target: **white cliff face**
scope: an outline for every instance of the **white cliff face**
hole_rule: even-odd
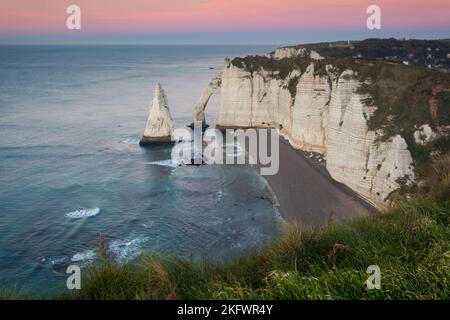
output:
[[[398,188],[414,180],[413,160],[404,139],[398,135],[382,143],[377,140],[379,133],[369,130],[367,123],[377,108],[365,105],[368,95],[359,93],[358,89],[362,84],[350,69],[338,74],[334,72],[332,66],[327,66],[327,75],[315,75],[313,62],[302,74],[296,69],[285,79],[277,79],[276,74],[261,70],[252,74],[226,61],[222,78],[222,96],[220,116],[218,125],[224,127],[260,127],[269,126],[278,129],[281,135],[288,139],[293,146],[300,149],[319,152],[327,157],[327,170],[334,179],[348,186],[379,208],[385,208],[388,204],[387,197]],[[292,97],[288,87],[290,79],[298,77],[295,96]]]
[[[296,57],[298,56],[303,57],[309,57],[314,60],[321,60],[325,58],[320,55],[320,54],[313,50],[307,50],[306,48],[302,47],[298,48],[290,47],[286,47],[282,48],[277,48],[274,52],[267,54],[266,53],[266,57],[273,59],[279,60],[282,59]]]
[[[299,79],[294,104],[292,108],[292,122],[290,130],[290,140],[294,147],[300,148],[304,150],[326,153],[327,128],[328,114],[328,104],[330,100],[331,88],[331,83],[328,77],[321,77],[314,74],[314,64],[311,63],[303,74]]]
[[[287,47],[283,48],[277,48],[274,52],[267,55],[266,56],[270,58],[279,59],[289,58],[297,56],[304,56],[308,53],[307,52],[305,48],[298,48]]]
[[[378,142],[376,132],[368,130],[367,122],[373,114],[375,108],[366,106],[364,102],[369,96],[360,94],[357,90],[361,83],[353,77],[353,71],[344,71],[333,85],[332,95],[329,108],[327,156],[327,170],[334,179],[345,184],[380,208],[386,205],[385,201],[391,192],[401,187],[401,183],[408,183],[414,179],[414,171],[412,158],[404,139],[399,135],[386,142]]]
[[[290,79],[300,74],[296,71],[292,72],[285,80],[277,79],[276,74],[264,71],[253,74],[234,66],[229,60],[226,60],[222,77],[222,86],[221,90],[222,98],[218,124],[223,127],[277,127],[278,123],[287,125],[290,120],[290,107],[293,100],[287,87]]]
[[[379,201],[387,197],[392,192],[396,190],[399,186],[411,184],[409,183],[414,180],[413,161],[406,142],[400,135],[396,135],[387,142],[381,144],[371,150],[368,163],[372,177],[372,189],[369,191],[374,194]],[[379,203],[381,206],[383,203]]]
[[[144,135],[140,143],[143,144],[147,144],[163,142],[168,142],[172,141],[173,125],[167,98],[164,91],[161,86],[159,82],[156,85],[153,99],[149,109],[149,116],[145,130]]]
[[[356,93],[359,83],[353,76],[353,72],[349,70],[345,70],[332,85],[333,87],[329,107],[327,154],[327,168],[330,174],[334,179],[347,185],[351,188],[367,198],[370,198],[371,179],[368,175],[367,161],[369,154],[369,147],[375,141],[375,136],[374,132],[368,132],[367,122],[364,112],[365,107],[362,102],[363,97]]]
[[[318,53],[315,51],[311,50],[310,54],[310,58],[314,60],[321,60],[325,58],[323,57]]]

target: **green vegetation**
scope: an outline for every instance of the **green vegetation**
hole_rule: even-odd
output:
[[[118,265],[106,260],[96,267],[89,269],[80,291],[60,297],[66,299],[448,299],[450,295],[450,225],[450,155],[435,162],[430,173],[429,182],[413,201],[400,203],[387,213],[377,216],[360,218],[345,224],[331,223],[317,230],[306,230],[293,226],[289,227],[284,237],[276,243],[260,251],[245,255],[226,264],[214,264],[195,262],[185,259],[170,257],[145,257],[139,263],[130,265]],[[381,268],[381,290],[368,290],[365,283],[368,276],[366,272],[367,266],[376,264]]]
[[[437,119],[443,123],[450,124],[450,88],[447,88],[447,91],[443,91],[438,93],[436,98],[437,100]]]
[[[278,60],[272,59],[265,56],[248,56],[243,58],[234,58],[231,62],[234,66],[245,70],[251,73],[257,72],[263,70],[273,72],[273,77],[277,79],[286,79],[289,74],[294,70],[299,70],[303,73],[312,60],[300,57],[289,58]]]
[[[393,38],[387,39],[366,39],[362,41],[344,41],[316,43],[293,46],[293,48],[298,48],[303,47],[309,50],[313,50],[317,52],[321,55],[330,58],[349,58],[359,56],[368,59],[380,59],[400,62],[407,60],[413,65],[427,66],[429,64],[436,66],[449,67],[450,63],[445,55],[450,51],[450,40],[446,39],[438,40],[417,40],[413,39],[407,40],[401,40]]]
[[[296,76],[292,78],[289,80],[288,86],[288,89],[292,98],[295,98],[298,82],[300,77],[298,76]]]

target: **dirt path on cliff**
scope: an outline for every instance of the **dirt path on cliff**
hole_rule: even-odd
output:
[[[279,211],[283,218],[290,222],[297,222],[303,225],[312,226],[319,226],[325,224],[331,220],[343,221],[356,217],[371,214],[376,214],[377,210],[363,200],[354,192],[344,185],[333,180],[326,170],[324,165],[318,164],[306,156],[306,153],[292,148],[288,142],[284,139],[280,137],[280,165],[278,173],[272,176],[265,176],[280,204]]]

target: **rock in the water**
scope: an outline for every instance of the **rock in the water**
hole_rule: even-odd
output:
[[[146,128],[145,129],[143,138],[140,141],[140,145],[144,145],[160,143],[169,143],[173,141],[173,125],[167,98],[159,82],[156,85],[153,100],[149,112],[149,116]]]

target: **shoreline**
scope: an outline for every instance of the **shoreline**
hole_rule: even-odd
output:
[[[355,192],[345,185],[334,180],[329,174],[324,165],[324,161],[317,162],[313,161],[314,156],[308,157],[311,153],[293,148],[285,138],[279,136],[279,170],[277,174],[270,176],[263,176],[266,180],[278,203],[273,205],[278,209],[281,216],[285,221],[309,227],[316,227],[324,225],[331,221],[346,221],[358,217],[379,214],[378,210]]]

